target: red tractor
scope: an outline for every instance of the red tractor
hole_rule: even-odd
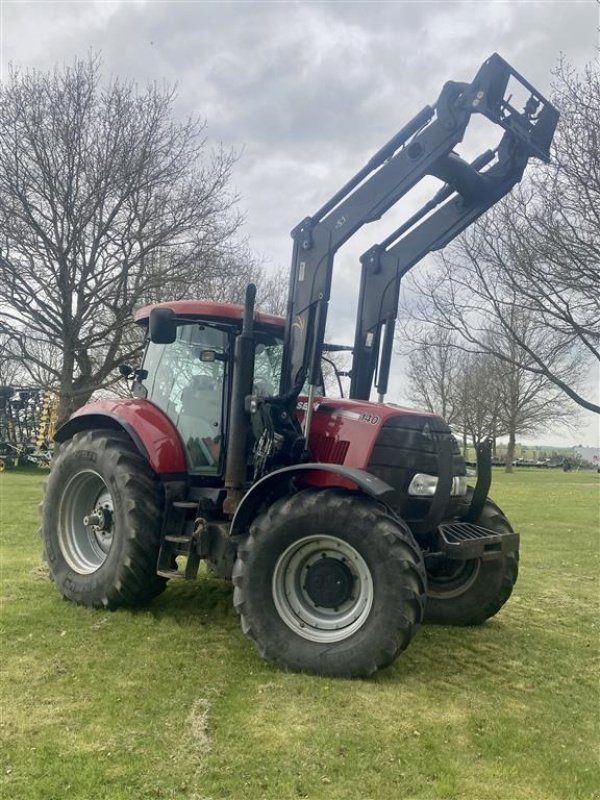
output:
[[[48,564],[60,593],[79,604],[110,609],[149,601],[163,591],[170,578],[195,578],[201,559],[234,584],[234,603],[244,631],[265,658],[289,669],[341,676],[367,676],[391,662],[407,647],[422,621],[462,625],[479,624],[498,612],[508,599],[517,576],[519,538],[500,509],[488,497],[491,475],[489,447],[480,447],[477,486],[468,488],[464,461],[446,423],[437,416],[385,403],[401,277],[430,251],[442,248],[518,183],[530,156],[547,161],[558,114],[551,104],[495,53],[480,69],[472,84],[447,82],[435,106],[427,106],[385,146],[333,198],[292,232],[294,245],[287,318],[254,312],[255,288],[249,285],[244,307],[201,301],[168,302],[139,310],[135,321],[147,330],[147,347],[140,369],[121,368],[133,381],[133,399],[92,402],[74,414],[55,436],[60,446],[48,481],[43,508],[43,537]],[[427,174],[444,182],[433,199],[387,239],[364,253],[354,346],[326,345],[324,338],[334,254],[363,224],[379,218]],[[505,129],[498,147],[468,163],[455,153],[474,111]],[[324,397],[321,360],[336,349],[352,352],[349,399]],[[511,106],[512,85],[527,99],[520,111]],[[368,401],[375,384],[379,402]]]

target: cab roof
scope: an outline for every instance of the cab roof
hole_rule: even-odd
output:
[[[244,306],[240,304],[232,304],[201,300],[177,300],[143,306],[134,312],[134,321],[141,325],[147,325],[151,310],[155,308],[169,308],[179,317],[208,318],[212,320],[237,321],[241,322],[243,318]],[[257,323],[279,329],[285,328],[285,318],[277,315],[256,311],[253,317]]]

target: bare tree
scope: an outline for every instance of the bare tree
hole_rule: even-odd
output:
[[[288,286],[289,280],[289,269],[280,267],[277,271],[267,273],[263,268],[257,280],[258,290],[257,299],[260,310],[283,317],[287,315]]]
[[[257,287],[257,308],[261,311],[285,317],[287,304],[287,293],[289,274],[287,270],[280,270],[276,272],[269,272],[259,263],[247,245],[222,258],[222,272],[208,278],[204,276],[189,289],[194,296],[200,299],[210,299],[231,303],[243,303],[247,285],[253,282]]]
[[[577,421],[574,405],[564,392],[545,376],[522,366],[523,360],[520,344],[502,327],[497,327],[493,334],[493,348],[504,354],[505,358],[501,359],[491,356],[493,367],[496,373],[494,385],[495,393],[490,399],[497,421],[498,435],[506,435],[508,439],[505,463],[507,472],[512,472],[517,436],[536,434],[552,425],[571,426]],[[529,343],[530,321],[514,308],[510,321],[511,328],[518,332],[520,341]],[[557,365],[551,361],[553,367],[558,371]]]
[[[496,360],[480,353],[468,352],[457,344],[457,337],[452,332],[416,329],[406,326],[403,335],[403,348],[408,356],[408,365],[406,373],[408,381],[408,397],[419,406],[442,417],[462,438],[464,455],[470,442],[475,445],[488,438],[494,439],[504,433],[499,424],[498,373]]]
[[[454,403],[457,409],[457,417],[454,425],[455,429],[462,433],[463,443],[463,451],[466,455],[466,447],[469,440],[475,447],[488,438],[495,444],[496,438],[505,433],[500,423],[499,414],[498,385],[498,374],[494,358],[487,355],[472,353],[462,353],[461,368],[456,382]]]
[[[442,417],[452,426],[459,419],[461,406],[459,394],[459,383],[463,369],[461,351],[454,346],[452,335],[446,331],[434,337],[425,333],[424,339],[414,345],[408,353],[407,379],[410,399],[425,409]]]
[[[6,335],[0,334],[0,386],[20,385],[24,384],[26,375],[18,359],[15,359],[10,350],[10,338]]]
[[[581,407],[600,413],[597,397],[585,396],[581,380],[592,364],[600,363],[600,77],[597,65],[590,66],[580,74],[563,62],[555,72],[554,99],[563,114],[554,143],[552,163],[534,170],[530,178],[468,231],[439,260],[437,268],[417,282],[422,299],[413,310],[415,318],[434,322],[440,331],[457,333],[465,348],[488,353],[503,361],[550,382]],[[501,330],[503,340],[511,340],[513,348],[497,347],[489,329]],[[527,319],[526,338],[523,334],[522,320]]]
[[[195,118],[176,123],[173,117],[174,89],[152,85],[140,91],[135,84],[114,80],[102,87],[99,59],[93,58],[50,73],[12,69],[0,93],[0,329],[10,340],[6,349],[21,362],[37,382],[53,382],[60,394],[60,419],[84,403],[96,388],[110,383],[115,366],[141,346],[130,334],[130,319],[135,305],[166,296],[183,296],[195,282],[221,279],[232,267],[240,252],[234,238],[241,221],[228,186],[235,155],[226,151],[207,152],[203,123]]]
[[[458,337],[445,332],[430,331],[429,338],[416,343],[410,356],[407,375],[411,397],[429,410],[444,417],[457,433],[461,435],[465,454],[469,442],[476,446],[485,439],[492,439],[495,453],[496,439],[507,435],[506,470],[512,471],[517,436],[535,433],[552,423],[571,424],[574,420],[573,405],[565,395],[543,376],[519,366],[520,354],[515,352],[518,346],[501,325],[487,331],[488,352],[469,351],[458,344]],[[523,341],[530,342],[530,322],[527,318],[516,319],[518,312],[513,308],[511,323]],[[503,354],[502,359],[490,353],[492,350]]]

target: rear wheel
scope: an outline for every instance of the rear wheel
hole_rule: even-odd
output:
[[[428,590],[424,622],[447,625],[479,625],[497,613],[509,599],[518,574],[518,550],[488,561],[477,559],[462,561],[448,559],[427,570]],[[496,504],[488,498],[476,524],[498,533],[513,533],[512,528],[507,518]]]
[[[422,619],[425,594],[425,579],[422,557],[409,529],[368,498],[333,489],[307,490],[276,502],[253,523],[248,540],[239,547],[233,575],[235,607],[240,614],[243,631],[253,641],[264,658],[293,670],[340,676],[367,676],[391,662],[408,646]]]
[[[63,446],[55,459],[46,485],[42,513],[42,535],[46,557],[53,579],[63,596],[78,603],[99,607],[114,608],[148,601],[163,591],[167,581],[156,574],[162,517],[163,495],[157,478],[125,434],[117,431],[92,430],[77,434]]]

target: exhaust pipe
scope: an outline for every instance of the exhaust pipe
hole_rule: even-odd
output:
[[[249,416],[245,408],[245,398],[252,393],[254,370],[254,312],[256,289],[255,284],[249,284],[246,289],[242,332],[236,339],[234,353],[232,390],[227,448],[225,478],[225,487],[227,492],[223,507],[224,513],[233,515],[245,492],[245,483],[247,475],[247,450],[248,434],[250,427]]]

